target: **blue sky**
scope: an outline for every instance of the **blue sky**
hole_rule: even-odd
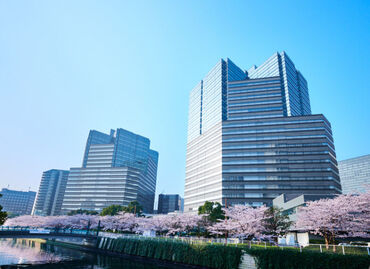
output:
[[[67,169],[80,166],[89,129],[107,132],[112,128],[121,127],[151,138],[152,147],[160,153],[157,192],[182,194],[184,184],[188,93],[220,58],[228,57],[241,67],[247,69],[253,64],[259,65],[276,51],[285,50],[308,81],[312,113],[323,113],[332,123],[338,160],[370,153],[370,92],[369,86],[370,68],[370,1],[134,1],[0,1],[0,187],[37,190],[42,172],[51,168]]]

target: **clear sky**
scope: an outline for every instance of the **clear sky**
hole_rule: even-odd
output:
[[[173,1],[64,1],[0,0],[0,186],[24,190],[37,190],[43,171],[54,168],[63,169],[80,166],[89,129],[107,132],[111,129],[124,128],[150,138],[153,149],[160,152],[157,192],[183,194],[185,163],[188,93],[220,59],[228,57],[241,67],[247,69],[254,64],[259,65],[275,52],[285,50],[308,81],[312,113],[323,113],[332,123],[338,160],[370,154],[370,91],[369,87],[370,69],[370,1]]]

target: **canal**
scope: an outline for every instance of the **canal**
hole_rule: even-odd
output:
[[[49,268],[66,268],[70,269],[75,268],[103,268],[101,269],[108,268],[143,269],[166,268],[176,268],[174,267],[164,267],[157,264],[130,260],[98,254],[94,254],[55,245],[49,244],[43,239],[20,239],[0,239],[0,264],[1,268],[16,268],[20,267]]]

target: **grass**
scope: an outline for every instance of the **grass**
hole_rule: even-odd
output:
[[[344,247],[344,252],[347,256],[347,254],[360,255],[368,255],[367,248],[365,247],[361,247],[343,246],[336,246],[335,250],[333,247],[334,246],[329,246],[329,248],[327,250],[325,245],[321,245],[322,252],[325,253],[330,253],[343,254],[343,249]],[[305,250],[316,251],[320,252],[320,246],[318,245],[310,245],[302,249],[305,251]]]

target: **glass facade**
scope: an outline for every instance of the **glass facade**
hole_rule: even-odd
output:
[[[90,132],[86,147],[83,164],[83,168],[71,168],[65,193],[62,209],[63,213],[78,209],[94,210],[99,212],[104,208],[110,205],[115,204],[127,206],[129,202],[137,200],[143,207],[144,212],[152,214],[153,208],[156,183],[158,159],[158,152],[150,149],[150,140],[146,138],[123,129],[117,129],[117,131],[111,131],[109,135],[92,130]]]
[[[49,216],[55,216],[61,214],[61,209],[63,200],[68,178],[69,172],[70,171],[53,169],[43,172],[43,173],[38,193],[36,199],[32,214],[34,215]]]
[[[98,144],[108,144],[113,142],[114,140],[113,136],[114,134],[114,130],[112,130],[110,131],[110,135],[96,131],[97,130],[91,130],[89,133],[89,134],[86,145],[85,150],[82,167],[86,167],[87,158],[89,153],[90,147],[93,143],[94,145]]]
[[[370,155],[366,155],[364,156],[358,157],[340,161],[338,165],[340,177],[341,180],[343,193],[348,194],[346,193],[362,192],[366,191],[370,186]]]
[[[22,191],[10,190],[6,188],[3,188],[0,192],[2,196],[1,198],[0,196],[0,204],[3,208],[3,211],[6,211],[11,216],[25,215],[29,215],[31,214],[35,199],[36,193],[37,192],[29,191],[28,192]]]
[[[158,204],[158,214],[167,214],[171,212],[180,211],[182,211],[182,197],[181,199],[180,195],[176,194],[170,195],[172,194],[161,194],[159,195]]]
[[[227,119],[227,82],[230,81],[241,80],[246,78],[246,73],[238,67],[229,59],[225,60],[221,59],[199,84],[190,93],[189,109],[188,118],[189,116],[188,127],[188,141],[189,141],[207,131],[220,121]]]
[[[309,99],[307,82],[301,73],[296,69],[294,64],[285,52],[278,53],[278,52],[273,55],[264,63],[258,67],[254,66],[248,70],[248,78],[254,79],[278,76],[281,80],[283,100],[285,105],[284,108],[285,116],[290,116],[307,115],[311,114],[310,102]]]
[[[192,140],[192,139],[197,137],[201,134],[202,116],[202,97],[203,81],[201,81],[190,93],[189,103],[188,116],[189,121],[188,128],[188,140]]]
[[[226,88],[224,75],[225,63],[222,59],[216,65],[206,76],[203,81],[202,99],[201,112],[201,134],[207,132],[210,128],[223,119],[224,115],[224,109],[225,105],[223,100],[226,93]]]
[[[341,189],[330,123],[323,115],[311,115],[307,84],[306,80],[296,68],[285,52],[276,53],[259,67],[254,66],[247,71],[243,71],[228,59],[220,61],[190,94],[190,108],[200,108],[200,113],[190,113],[186,163],[185,198],[185,211],[194,211],[206,201],[215,201],[224,204],[248,204],[256,206],[264,204],[271,205],[274,198],[282,194],[292,197],[304,194],[313,197],[326,197],[340,193]],[[205,91],[210,91],[215,101],[204,102]],[[194,92],[197,88],[200,94],[200,98],[194,98]],[[200,132],[191,131],[200,122]],[[214,78],[212,83],[205,83],[210,77]]]
[[[223,194],[223,200],[227,200],[228,205],[235,204],[242,204],[259,205],[264,204],[271,205],[272,199],[283,194],[290,198],[304,194],[308,197],[320,198],[341,193],[341,188],[330,124],[323,115],[310,115],[306,116],[284,117],[236,120],[231,119],[223,123],[223,148],[222,152],[223,174],[222,186]]]

